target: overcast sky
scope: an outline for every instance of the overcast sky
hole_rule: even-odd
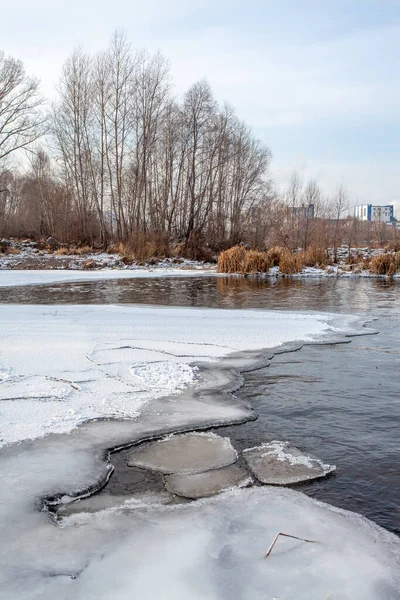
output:
[[[75,46],[80,45],[91,52],[106,47],[114,29],[124,28],[134,47],[145,47],[151,51],[160,50],[169,60],[177,94],[181,94],[192,82],[206,77],[220,102],[227,101],[234,106],[238,114],[252,126],[257,136],[270,146],[274,156],[273,175],[277,185],[285,185],[295,169],[305,178],[315,177],[328,192],[343,180],[347,186],[353,202],[394,203],[400,212],[400,0],[213,0],[64,0],[20,0],[12,2],[1,0],[1,28],[0,47],[5,53],[23,60],[27,71],[41,78],[43,92],[51,97],[63,63]]]

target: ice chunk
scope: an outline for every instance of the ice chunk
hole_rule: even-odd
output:
[[[128,465],[144,468],[167,474],[172,473],[190,474],[203,472],[212,469],[220,468],[234,463],[237,459],[237,455],[228,438],[223,438],[211,433],[188,433],[190,434],[169,436],[158,442],[148,444],[142,447],[132,450],[128,458]]]
[[[146,492],[135,494],[130,496],[124,495],[115,495],[105,494],[95,495],[84,499],[61,504],[57,511],[57,517],[64,517],[81,513],[93,513],[110,509],[132,508],[135,506],[143,508],[146,505],[162,505],[171,503],[172,499],[171,495],[164,491],[156,492]]]
[[[297,483],[322,477],[330,473],[336,469],[334,465],[324,464],[321,460],[305,454],[295,447],[290,442],[284,441],[273,441],[243,451],[243,455],[249,467],[259,481],[265,484],[276,485],[288,485]]]
[[[234,464],[229,466],[196,474],[180,474],[165,476],[164,481],[167,490],[174,494],[187,498],[194,499],[216,495],[228,489],[238,486],[242,487],[251,483],[252,479],[246,470]]]

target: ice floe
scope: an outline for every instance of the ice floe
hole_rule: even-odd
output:
[[[275,440],[256,447],[243,450],[243,455],[250,469],[261,483],[273,485],[289,485],[323,477],[332,472],[337,468],[333,465],[325,464],[317,458],[307,455],[287,441],[279,441]]]
[[[228,466],[200,473],[190,474],[177,474],[164,477],[165,488],[172,493],[185,498],[196,499],[212,496],[237,486],[242,487],[250,484],[252,480],[247,471],[237,465],[233,464]]]
[[[159,441],[132,450],[128,457],[128,466],[134,466],[164,473],[194,474],[227,466],[237,461],[237,454],[228,438],[223,438],[212,433],[189,433],[182,435],[173,435]]]

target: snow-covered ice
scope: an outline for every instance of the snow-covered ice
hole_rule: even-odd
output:
[[[112,280],[146,278],[173,277],[210,276],[216,273],[215,271],[198,268],[194,269],[184,268],[158,267],[151,269],[147,268],[125,269],[106,269],[95,271],[69,270],[65,269],[47,270],[24,270],[10,269],[4,270],[0,269],[0,287],[55,284],[70,282]]]
[[[332,472],[337,468],[333,465],[325,464],[317,458],[305,454],[289,442],[275,440],[256,447],[245,449],[243,455],[250,469],[260,482],[272,485],[289,485],[323,477]]]
[[[212,433],[189,433],[182,435],[174,435],[132,450],[128,457],[127,466],[134,466],[167,474],[171,473],[188,474],[193,474],[224,467],[237,461],[237,454],[229,439],[218,436]]]
[[[290,490],[260,488],[231,490],[216,497],[187,504],[170,504],[166,494],[128,498],[99,498],[94,502],[73,502],[92,493],[108,480],[112,472],[108,451],[171,434],[254,419],[253,409],[231,393],[241,384],[240,370],[262,360],[277,347],[290,342],[324,341],[342,336],[359,322],[354,318],[324,314],[118,306],[8,306],[0,306],[0,418],[3,447],[0,452],[0,594],[14,600],[123,600],[134,597],[151,600],[241,599],[317,600],[331,598],[358,600],[399,599],[400,547],[399,539],[357,515],[336,510]],[[268,560],[262,557],[278,531],[318,541],[315,545],[287,539],[280,540]],[[66,505],[59,527],[43,507],[43,498]]]
[[[335,315],[275,312],[256,310],[231,310],[147,307],[143,306],[51,306],[1,305],[0,310],[0,439],[2,444],[40,436],[50,432],[67,432],[87,419],[106,417],[121,418],[136,417],[149,400],[181,392],[194,384],[202,375],[196,363],[216,360],[244,350],[255,351],[261,348],[272,348],[294,340],[309,341],[347,328],[349,324],[342,316],[343,326]]]

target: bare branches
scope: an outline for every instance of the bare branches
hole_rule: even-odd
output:
[[[39,82],[35,79],[27,76],[21,62],[12,58],[7,58],[0,52],[0,163],[12,154],[18,150],[27,148],[43,134],[45,120],[40,111],[43,102],[38,92]]]
[[[271,157],[270,151],[254,138],[249,128],[238,120],[230,106],[219,108],[207,82],[200,81],[191,86],[180,105],[171,98],[169,65],[159,53],[152,56],[143,51],[133,52],[123,33],[118,32],[113,35],[109,49],[93,58],[76,51],[66,63],[59,87],[60,99],[54,111],[53,127],[65,184],[72,192],[84,236],[88,225],[87,215],[96,210],[103,244],[109,236],[134,245],[136,239],[157,239],[167,246],[170,240],[183,242],[188,252],[195,252],[197,245],[212,241],[216,249],[241,237],[249,222],[248,213],[269,200],[270,180],[268,172]]]

